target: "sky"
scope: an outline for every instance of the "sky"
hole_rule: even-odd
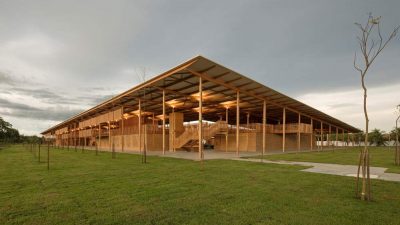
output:
[[[143,1],[90,1],[58,0],[40,1],[0,0],[0,115],[22,133],[28,135],[36,134],[64,120],[140,83],[137,71],[144,68],[149,79],[197,55],[202,55],[276,90],[288,95],[358,128],[364,128],[360,75],[353,67],[354,53],[359,50],[356,38],[359,34],[355,22],[366,23],[369,12],[382,17],[381,26],[385,38],[400,22],[400,0],[352,0],[313,0],[238,1],[234,0],[212,1],[167,0]],[[370,127],[388,131],[393,128],[396,116],[396,105],[400,104],[400,39],[398,35],[376,60],[366,76],[368,91],[368,108],[370,119]]]

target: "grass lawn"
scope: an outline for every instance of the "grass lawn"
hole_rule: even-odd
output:
[[[14,146],[0,150],[0,224],[232,224],[392,224],[399,224],[400,192],[400,183],[372,180],[374,202],[369,203],[360,201],[354,197],[354,178],[303,172],[298,171],[304,167],[297,166],[266,164],[226,160],[215,160],[205,161],[202,170],[199,162],[178,159],[157,157],[148,157],[149,164],[140,164],[140,155],[118,154],[116,159],[111,159],[111,153],[101,153],[96,157],[93,151],[80,152],[51,149],[51,168],[49,172],[45,162],[39,163],[34,155],[20,146]]]
[[[358,165],[358,161],[359,157],[360,149],[359,147],[344,149],[332,151],[309,152],[297,153],[270,155],[264,156],[265,159],[272,160],[299,161],[304,162],[332,163],[334,164],[353,165]],[[371,166],[382,167],[388,168],[387,172],[396,173],[400,173],[400,167],[394,164],[394,158],[395,152],[393,148],[383,147],[370,147],[370,160]]]

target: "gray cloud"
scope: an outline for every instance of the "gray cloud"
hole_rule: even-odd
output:
[[[0,84],[13,85],[15,84],[15,79],[14,79],[9,75],[7,73],[0,71]]]
[[[400,23],[400,0],[387,0],[383,3],[375,0],[335,1],[322,0],[284,1],[253,0],[249,1],[164,1],[160,0],[152,1],[54,1],[46,0],[31,2],[15,0],[0,2],[0,72],[0,83],[9,86],[0,90],[0,94],[18,94],[32,97],[44,103],[53,104],[55,110],[63,111],[71,106],[85,109],[128,89],[140,82],[134,72],[136,68],[146,67],[149,78],[162,72],[193,56],[201,54],[281,92],[294,97],[313,92],[332,92],[360,88],[359,76],[352,66],[354,52],[357,48],[356,38],[357,32],[354,22],[364,22],[369,11],[382,16],[382,30],[386,33]],[[400,59],[400,41],[397,37],[376,61],[367,77],[367,86],[374,87],[400,83],[397,66]]]
[[[51,107],[39,108],[35,107],[25,104],[12,102],[5,99],[0,99],[0,106],[1,108],[0,113],[7,116],[19,118],[29,118],[38,120],[42,120],[61,121],[66,119],[84,110],[79,110],[61,107]]]

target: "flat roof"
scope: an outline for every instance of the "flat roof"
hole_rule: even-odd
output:
[[[185,121],[198,120],[198,113],[194,109],[199,106],[196,98],[198,94],[199,77],[202,77],[203,95],[203,117],[207,120],[217,120],[220,116],[224,116],[226,107],[232,107],[228,114],[235,114],[236,93],[240,92],[240,120],[245,122],[247,114],[251,115],[252,120],[262,121],[262,109],[264,101],[266,101],[267,109],[267,117],[269,123],[278,123],[281,121],[283,108],[286,108],[286,123],[297,122],[299,113],[300,113],[302,122],[310,122],[311,118],[313,119],[314,127],[320,126],[322,121],[324,130],[326,130],[331,126],[334,131],[336,127],[352,133],[361,132],[361,130],[281,93],[206,58],[202,56],[197,56],[157,76],[126,91],[102,103],[72,117],[40,133],[45,134],[63,127],[72,122],[79,122],[117,108],[124,106],[124,112],[131,112],[137,110],[139,99],[141,99],[142,110],[152,112],[156,115],[162,114],[162,92],[165,91],[166,95],[166,101],[170,104],[177,104],[175,111],[185,112]],[[234,124],[235,116],[229,116]],[[172,111],[170,106],[168,112]]]

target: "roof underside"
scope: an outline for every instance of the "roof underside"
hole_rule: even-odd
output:
[[[43,132],[42,134],[50,132],[63,127],[72,122],[76,122],[84,120],[122,106],[124,106],[124,112],[127,113],[137,110],[139,99],[141,99],[141,106],[143,111],[152,112],[156,115],[162,114],[162,104],[163,90],[165,90],[166,101],[170,106],[175,105],[175,111],[185,112],[185,121],[198,120],[198,114],[196,110],[198,106],[199,77],[202,77],[203,93],[203,115],[204,119],[214,121],[225,115],[227,107],[229,107],[230,123],[234,123],[235,115],[237,91],[240,93],[240,112],[242,122],[246,120],[247,114],[250,114],[250,121],[262,121],[263,103],[265,99],[266,102],[268,123],[279,123],[282,119],[283,115],[283,107],[286,107],[286,119],[287,123],[298,121],[298,115],[300,112],[302,122],[310,123],[312,117],[314,121],[314,126],[320,126],[320,120],[324,125],[323,129],[327,129],[331,124],[333,131],[337,127],[345,130],[349,132],[360,132],[360,130],[324,113],[261,84],[250,79],[234,71],[224,67],[202,56],[198,56],[119,95],[71,118]],[[167,107],[167,113],[172,112],[172,107]]]

